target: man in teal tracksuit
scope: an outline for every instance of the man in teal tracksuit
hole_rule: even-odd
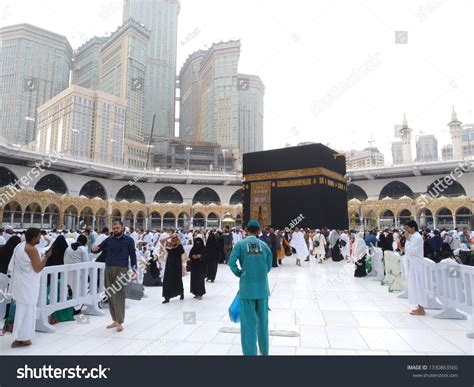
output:
[[[273,256],[271,251],[267,244],[257,238],[260,229],[260,225],[258,221],[250,220],[247,226],[248,235],[245,239],[238,242],[234,247],[230,255],[229,265],[233,273],[240,278],[240,310],[241,332],[241,343],[244,356],[257,356],[257,336],[260,353],[267,357],[269,353],[268,305],[269,292],[268,273],[271,269]],[[237,261],[239,261],[240,269],[237,265]]]

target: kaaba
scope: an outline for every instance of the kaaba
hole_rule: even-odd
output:
[[[314,229],[324,227],[342,229],[348,229],[348,208],[346,170],[346,163],[345,156],[321,144],[311,144],[307,145],[267,151],[243,154],[243,182],[244,224],[252,219],[259,220],[263,227],[271,226],[278,229],[292,228],[295,226]]]

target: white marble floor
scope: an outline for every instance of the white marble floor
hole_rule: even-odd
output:
[[[387,288],[368,278],[354,278],[352,264],[327,262],[321,265],[314,260],[297,268],[294,258],[288,258],[282,267],[273,270],[270,274],[270,329],[299,332],[299,337],[271,337],[270,355],[474,355],[474,340],[465,337],[472,321],[436,320],[432,318],[433,311],[429,311],[426,317],[413,317],[408,314],[410,309],[407,300],[398,300],[396,294],[388,292]],[[187,292],[184,302],[174,298],[169,304],[161,305],[161,288],[148,288],[145,293],[149,296],[141,301],[127,301],[125,329],[120,333],[105,329],[110,320],[108,314],[104,317],[90,317],[89,321],[59,323],[55,334],[37,333],[32,346],[28,348],[10,349],[12,339],[10,333],[0,338],[0,355],[241,355],[240,335],[218,332],[221,327],[239,327],[229,320],[227,310],[238,288],[238,281],[227,266],[220,265],[217,280],[214,284],[206,284],[207,294],[202,301],[195,300]],[[184,316],[195,313],[195,324],[185,325]],[[189,290],[189,275],[185,279],[185,290]]]

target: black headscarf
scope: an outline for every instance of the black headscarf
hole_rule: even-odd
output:
[[[78,236],[77,241],[77,242],[72,244],[71,247],[75,252],[80,246],[85,246],[88,242],[88,240],[86,236],[82,234]]]
[[[204,258],[205,251],[205,247],[204,242],[202,238],[199,237],[194,239],[194,243],[192,248],[190,251],[189,255],[190,259],[193,255],[201,255],[201,258]]]
[[[13,236],[8,239],[8,240],[4,246],[0,247],[0,273],[7,274],[9,264],[11,260],[15,247],[22,242],[19,236]]]
[[[47,266],[56,266],[63,265],[64,263],[64,256],[65,252],[68,247],[68,245],[64,236],[63,235],[59,235],[55,240],[52,245],[50,249],[52,253],[52,254],[48,260],[46,267]]]

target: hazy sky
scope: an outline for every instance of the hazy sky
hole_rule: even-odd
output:
[[[178,44],[178,73],[188,54],[222,40],[241,39],[242,48],[239,72],[258,74],[266,85],[265,108],[265,148],[270,149],[305,141],[322,142],[338,149],[362,149],[372,137],[376,146],[386,154],[387,162],[391,159],[390,149],[395,124],[401,124],[405,112],[414,134],[432,133],[437,136],[440,147],[450,141],[447,124],[451,116],[451,106],[455,105],[460,121],[474,123],[473,105],[474,78],[474,34],[472,24],[474,13],[474,0],[365,0],[182,0]],[[122,21],[122,0],[0,0],[0,25],[28,22],[67,36],[75,49],[90,36],[113,32]],[[395,44],[396,31],[408,31],[397,35],[401,44]]]

